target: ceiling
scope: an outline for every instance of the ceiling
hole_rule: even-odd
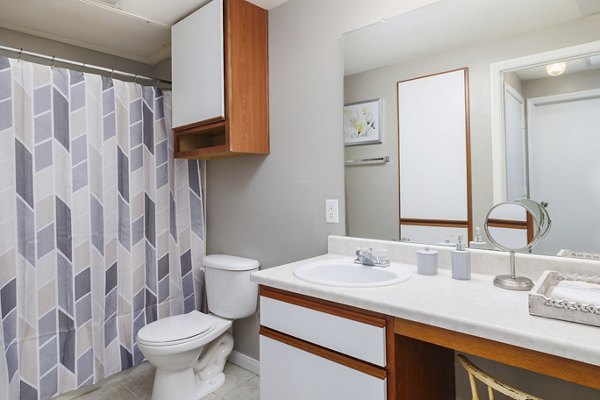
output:
[[[387,65],[391,65],[416,59],[437,53],[512,36],[595,14],[600,12],[600,0],[443,0],[426,7],[389,19],[350,33],[344,36],[344,60],[345,76]]]
[[[170,26],[208,2],[208,0],[28,0],[0,0],[0,27],[41,37],[117,56],[151,65],[156,64],[170,57]],[[248,0],[266,9],[274,8],[288,0]]]
[[[600,55],[593,55],[564,61],[567,66],[563,75],[567,75],[573,73],[591,71],[600,69]],[[546,72],[546,67],[544,64],[543,66],[539,66],[521,69],[514,71],[515,73],[521,81],[525,81],[548,78],[549,76]]]

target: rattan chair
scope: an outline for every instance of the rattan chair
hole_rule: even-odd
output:
[[[521,391],[503,383],[488,375],[472,363],[469,359],[464,356],[459,354],[457,357],[460,364],[467,372],[469,378],[472,396],[472,400],[479,400],[479,397],[476,384],[477,379],[487,386],[489,400],[494,400],[494,391],[504,394],[512,399],[521,400],[542,400],[542,399]]]

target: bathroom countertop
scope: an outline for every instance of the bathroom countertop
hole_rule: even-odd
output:
[[[438,275],[432,276],[417,275],[415,265],[403,264],[413,272],[409,280],[395,285],[373,288],[347,288],[326,286],[303,281],[293,276],[293,270],[303,264],[320,260],[339,259],[353,260],[352,257],[330,254],[260,271],[252,274],[252,281],[259,284],[338,303],[352,306],[447,329],[600,366],[600,328],[596,327],[528,315],[528,292],[508,291],[493,286],[493,275],[473,274],[470,281],[452,280],[449,269],[440,268]]]

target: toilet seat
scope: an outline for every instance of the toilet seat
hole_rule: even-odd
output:
[[[153,322],[143,327],[138,333],[138,343],[152,347],[173,346],[186,343],[197,340],[211,333],[216,328],[216,322],[215,318],[197,311],[193,311],[189,313],[171,316]]]

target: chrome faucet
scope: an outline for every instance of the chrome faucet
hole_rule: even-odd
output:
[[[355,253],[356,255],[355,263],[364,265],[369,266],[386,267],[390,265],[390,262],[388,258],[384,256],[378,256],[372,253],[374,249],[370,248],[368,250],[358,248]]]

